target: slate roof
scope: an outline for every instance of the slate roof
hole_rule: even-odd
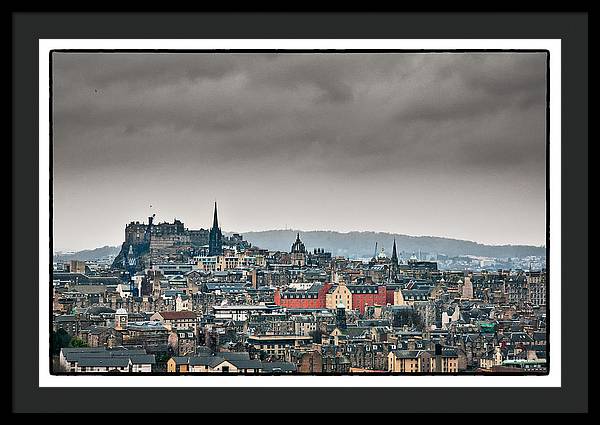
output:
[[[306,290],[307,293],[316,293],[322,288],[323,284],[324,283],[316,282],[311,286],[311,287]]]
[[[414,359],[418,358],[420,353],[423,351],[419,350],[397,350],[393,352],[397,358]]]
[[[262,369],[262,364],[260,360],[238,359],[229,359],[227,361],[235,366],[236,368],[241,369]]]
[[[186,356],[175,356],[171,358],[175,363],[180,365],[183,364],[189,364],[191,358]]]
[[[383,327],[391,325],[390,320],[386,319],[361,319],[363,320],[358,320],[358,324],[363,326],[364,327]]]
[[[78,321],[78,318],[74,315],[62,315],[57,317],[56,318],[55,316],[54,321],[59,323],[62,322],[74,322]]]
[[[92,315],[97,315],[103,313],[114,313],[115,311],[116,310],[107,307],[101,306],[95,306],[87,309],[87,314]]]
[[[347,286],[349,290],[352,294],[360,294],[365,293],[370,294],[374,294],[378,293],[379,286],[384,286],[382,285],[368,285],[364,284],[366,285],[347,285]]]
[[[69,348],[71,347],[61,349],[66,360],[70,362],[78,362],[80,366],[82,366],[81,361],[89,359],[103,359],[120,358],[128,360],[134,358],[136,359],[135,364],[149,363],[154,364],[155,362],[154,355],[148,355],[144,349],[121,349],[91,348],[86,347],[78,348]]]
[[[282,372],[294,372],[297,370],[296,365],[290,362],[262,362],[262,368],[263,372],[270,373],[281,371]]]
[[[218,355],[229,361],[238,360],[248,360],[250,359],[249,354],[248,352],[220,352]]]
[[[441,352],[442,357],[457,357],[458,355],[458,353],[456,349],[447,347],[443,347],[442,350],[442,354]]]
[[[521,343],[519,342],[529,343],[533,341],[531,337],[525,333],[523,332],[514,332],[512,333],[511,333],[509,338],[512,343]]]
[[[365,336],[366,335],[370,335],[370,328],[368,327],[355,327],[349,326],[351,327],[348,327],[344,330],[342,330],[343,334],[346,335],[351,338],[361,338]]]
[[[75,282],[79,285],[88,284],[101,284],[106,285],[122,283],[122,281],[120,278],[112,276],[88,276],[84,274],[80,273],[60,272],[53,272],[53,279],[57,280]]]
[[[132,355],[130,358],[132,364],[155,364],[156,362],[155,355],[151,354],[142,354],[138,355]]]
[[[422,353],[426,352],[426,350],[397,350],[393,352],[397,358],[407,358],[411,359],[416,358]],[[442,347],[441,357],[457,357],[458,355],[456,349],[447,347]],[[433,356],[435,355],[431,351],[427,351]]]
[[[166,320],[173,320],[190,319],[194,319],[197,317],[196,313],[189,311],[164,311],[158,313]]]
[[[80,367],[127,367],[130,361],[129,357],[87,357],[79,359],[78,363]]]
[[[189,360],[189,365],[192,366],[207,366],[211,365],[215,358],[214,356],[196,356],[194,357],[190,357]]]

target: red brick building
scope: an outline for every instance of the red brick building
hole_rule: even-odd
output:
[[[347,285],[352,295],[352,308],[355,310],[359,310],[361,315],[365,313],[365,307],[374,305],[383,306],[387,305],[387,291],[385,285]]]
[[[330,283],[325,283],[322,285],[313,285],[313,287],[305,291],[284,291],[276,290],[274,296],[274,303],[280,306],[290,308],[301,309],[326,308],[326,294],[334,285]],[[387,290],[385,285],[347,285],[352,295],[352,308],[359,311],[363,315],[367,306],[374,306],[372,305],[384,306],[388,304],[388,297]],[[393,304],[393,291],[390,290],[391,301],[389,304]]]
[[[300,309],[304,308],[308,309],[319,308],[325,308],[326,304],[326,294],[333,284],[329,283],[325,283],[321,285],[317,284],[305,291],[282,291],[278,288],[275,292],[274,297],[274,301],[277,305],[288,308],[296,308]]]
[[[393,305],[394,305],[394,294],[396,290],[400,290],[402,288],[402,284],[392,283],[394,284],[387,284],[386,287],[386,304]]]

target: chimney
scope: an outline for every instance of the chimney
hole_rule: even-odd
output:
[[[253,268],[251,272],[251,276],[252,286],[255,290],[256,289],[258,288],[257,276],[257,272],[256,268]]]
[[[435,372],[442,372],[442,348],[441,344],[437,343],[435,345]]]
[[[274,303],[277,305],[281,305],[281,297],[280,290],[278,287],[275,291],[274,296]]]

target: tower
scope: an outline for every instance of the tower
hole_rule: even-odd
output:
[[[297,237],[294,243],[291,248],[291,259],[293,266],[304,267],[306,262],[306,251],[305,246],[302,242],[299,237],[299,233],[297,233]]]
[[[208,255],[211,256],[223,255],[222,238],[222,234],[221,230],[218,225],[217,208],[217,204],[215,201],[214,211],[213,224],[209,234],[209,251]]]
[[[345,306],[343,303],[339,303],[336,308],[336,325],[340,330],[344,330],[347,329],[346,316]]]
[[[394,240],[391,259],[390,272],[390,278],[395,280],[397,277],[399,265],[399,261],[398,260],[396,242],[394,237]]]
[[[114,323],[114,328],[117,330],[122,330],[127,328],[128,322],[128,311],[122,308],[119,308],[115,313],[114,319],[115,325]]]
[[[127,255],[123,257],[123,264],[126,269],[126,276],[129,281],[129,288],[132,295],[135,295],[135,289],[134,280],[133,280],[137,266],[137,260],[134,253],[133,249],[133,245],[130,244]]]

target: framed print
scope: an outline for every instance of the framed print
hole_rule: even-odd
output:
[[[277,28],[302,28],[308,16],[289,14],[239,15],[205,14],[161,16],[161,31],[153,24],[157,15],[124,16],[108,31],[101,15],[15,15],[16,41],[27,45],[14,50],[15,75],[15,117],[25,119],[25,99],[39,107],[28,127],[17,120],[12,139],[17,161],[33,155],[31,162],[15,167],[15,183],[31,185],[14,191],[15,223],[38,236],[13,240],[17,260],[25,261],[24,252],[35,252],[35,264],[19,268],[12,286],[20,306],[16,306],[14,373],[31,377],[15,381],[15,411],[64,411],[51,402],[59,394],[115,394],[133,400],[147,393],[177,394],[187,411],[441,412],[464,411],[451,397],[468,397],[473,411],[587,411],[587,385],[587,323],[587,273],[569,263],[587,254],[586,211],[562,205],[587,205],[586,131],[587,113],[587,15],[513,15],[509,29],[501,15],[431,15],[445,25],[444,37],[431,37],[425,14],[313,15],[314,22],[329,22],[340,36],[323,36],[318,25],[289,36]],[[139,404],[99,406],[87,397],[68,406],[70,411],[139,411]],[[487,30],[465,39],[455,26],[462,18],[466,26],[486,23]],[[515,400],[509,406],[491,401],[490,394]],[[52,29],[61,21],[68,31],[59,37]],[[167,405],[144,406],[147,412],[166,411]],[[37,330],[35,338],[18,330],[24,326]],[[32,391],[34,403],[24,403],[24,391]],[[93,37],[73,28],[84,23]],[[170,25],[180,29],[178,37],[165,31]],[[377,25],[386,35],[370,32],[369,25]],[[257,35],[258,21],[270,36]],[[202,406],[183,400],[204,399]]]

